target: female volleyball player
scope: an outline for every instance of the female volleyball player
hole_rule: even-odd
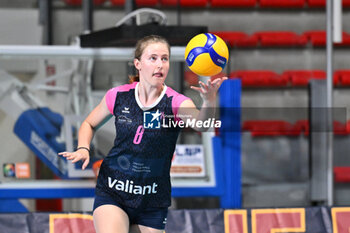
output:
[[[89,150],[95,127],[111,114],[115,115],[116,136],[113,147],[102,163],[96,184],[94,208],[93,215],[95,228],[98,233],[117,233],[138,232],[161,233],[165,227],[168,208],[171,202],[170,166],[180,127],[160,127],[161,119],[170,116],[175,116],[172,121],[187,120],[193,118],[197,120],[204,120],[213,117],[217,91],[221,84],[227,77],[205,83],[200,82],[200,87],[190,87],[198,92],[203,100],[201,111],[196,109],[192,100],[176,92],[164,83],[169,70],[170,46],[164,38],[157,36],[147,36],[139,41],[136,45],[134,63],[138,73],[131,84],[123,85],[110,89],[99,104],[88,116],[83,122],[79,131],[78,147],[75,152],[63,152],[59,154],[74,162],[83,161],[82,169],[85,169],[89,162]]]

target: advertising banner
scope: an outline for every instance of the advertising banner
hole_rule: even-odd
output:
[[[240,209],[226,210],[222,209],[180,210],[169,210],[168,219],[165,231],[167,233],[256,233],[287,232],[310,233],[349,233],[350,225],[350,207],[311,207],[309,208],[277,208],[255,209]],[[13,233],[94,233],[93,219],[91,213],[29,213],[25,214],[0,214],[0,232]]]
[[[176,146],[176,149],[174,154],[170,173],[171,177],[205,177],[205,163],[203,145],[180,145],[182,144]]]

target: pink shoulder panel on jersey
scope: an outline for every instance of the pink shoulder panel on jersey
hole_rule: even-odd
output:
[[[107,91],[106,96],[106,103],[109,110],[112,115],[113,113],[114,107],[116,99],[117,93],[120,92],[126,92],[130,90],[130,89],[134,89],[136,86],[137,82],[133,82],[132,84],[127,84],[112,88],[111,89]]]
[[[169,97],[173,96],[172,103],[172,110],[175,116],[177,115],[178,111],[179,108],[183,101],[190,99],[191,98],[187,97],[186,96],[179,93],[168,87],[166,93]],[[180,118],[176,117],[175,118],[176,121],[180,120]]]

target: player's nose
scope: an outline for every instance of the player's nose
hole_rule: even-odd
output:
[[[163,65],[163,63],[161,59],[157,59],[157,63],[155,64],[157,64],[157,68],[161,68]]]

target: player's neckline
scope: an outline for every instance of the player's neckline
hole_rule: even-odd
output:
[[[140,100],[138,94],[139,82],[138,82],[135,87],[135,98],[138,105],[143,111],[147,111],[147,110],[151,109],[157,105],[163,97],[164,96],[167,89],[167,87],[164,83],[163,86],[164,84],[163,88],[164,87],[160,95],[155,102],[148,106],[143,106],[143,105]]]

